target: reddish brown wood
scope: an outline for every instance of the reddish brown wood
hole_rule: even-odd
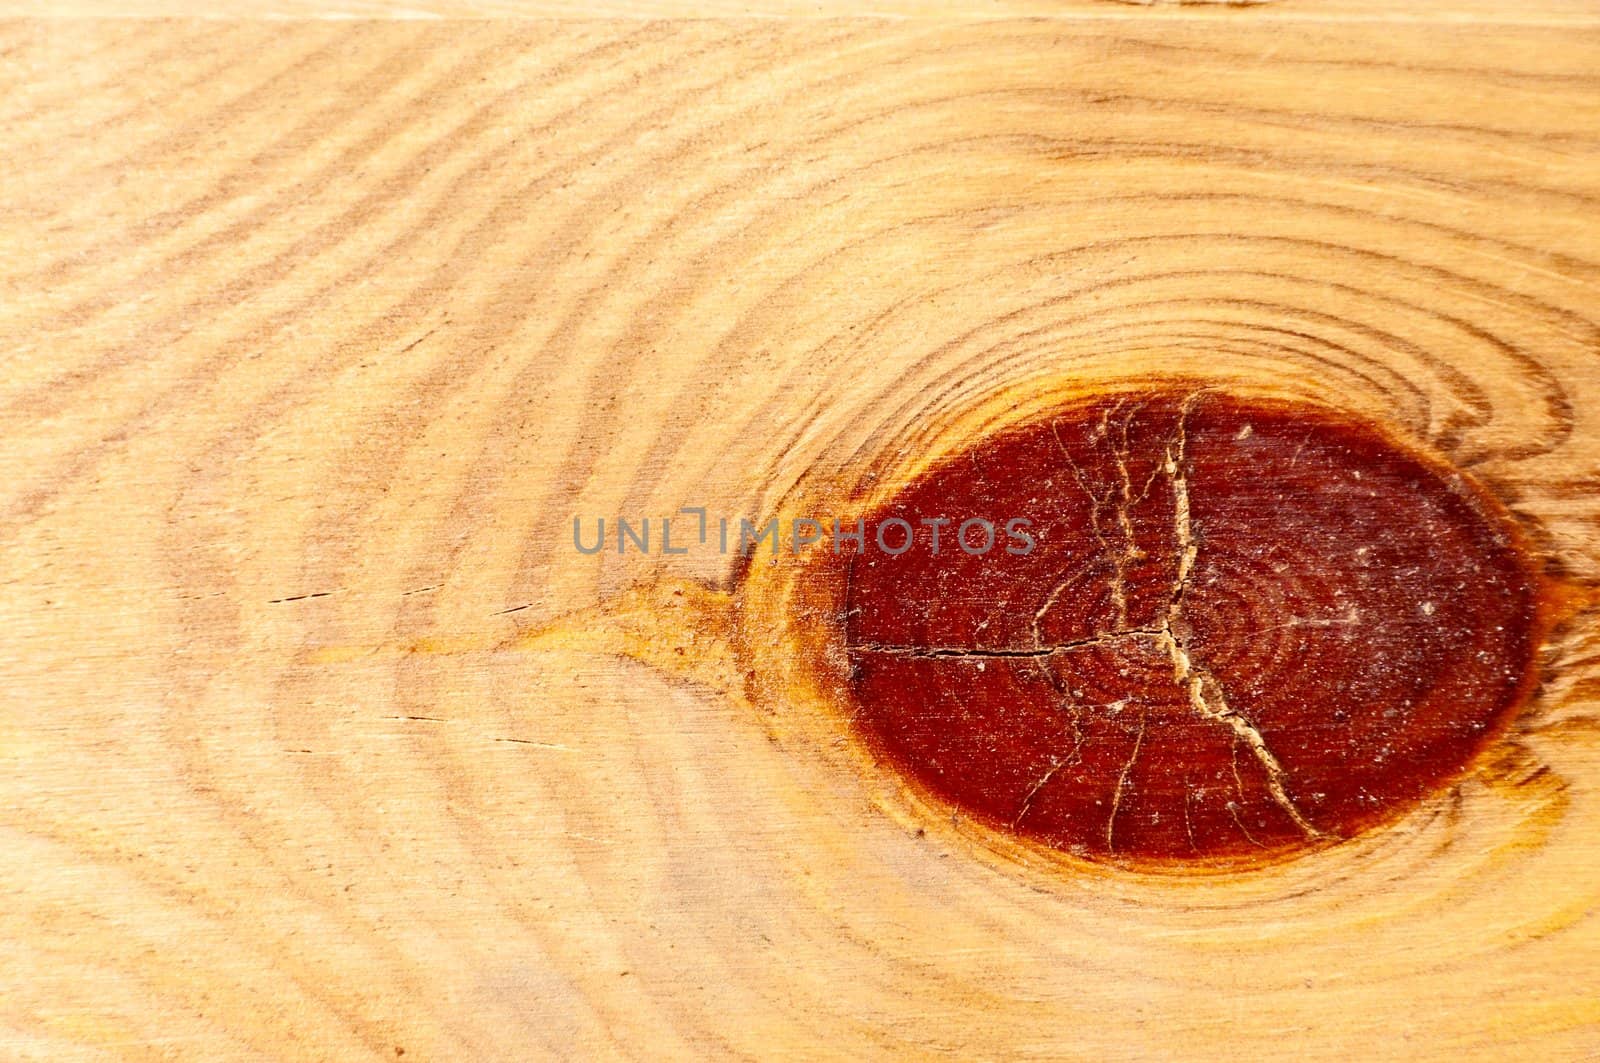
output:
[[[930,472],[868,518],[868,550],[839,557],[847,588],[846,634],[857,725],[872,748],[920,787],[968,816],[1084,856],[1134,860],[1232,860],[1264,857],[1347,837],[1398,814],[1456,777],[1520,704],[1534,667],[1541,582],[1504,510],[1465,477],[1394,444],[1375,429],[1322,410],[1201,392],[1105,397],[987,440]],[[978,556],[953,548],[950,526],[935,557],[924,517],[1028,518],[1038,545],[1024,557],[996,548]],[[872,545],[872,528],[897,515],[917,528],[915,548],[891,557]]]

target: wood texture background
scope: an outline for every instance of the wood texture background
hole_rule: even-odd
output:
[[[615,20],[317,21],[87,19],[103,5],[9,4],[0,31],[0,692],[0,1056],[10,1059],[1048,1058],[1579,1059],[1600,1055],[1600,642],[1591,612],[1556,633],[1539,703],[1478,773],[1403,824],[1309,861],[1193,880],[1031,864],[905,806],[804,699],[764,705],[746,694],[743,670],[790,667],[728,634],[778,597],[733,601],[728,558],[578,555],[572,516],[667,515],[686,505],[756,518],[825,492],[839,472],[948,434],[993,394],[1156,368],[1302,393],[1381,418],[1473,471],[1514,506],[1560,574],[1591,587],[1600,576],[1600,26],[1594,5],[1282,3],[1224,10],[1079,3],[1020,21],[919,3],[852,20],[839,3],[728,9],[760,18],[650,20],[695,11],[633,4]],[[438,14],[571,14],[576,5],[417,5]],[[292,2],[238,14],[308,14]],[[1020,0],[983,14],[1041,14]],[[176,1],[132,10],[195,15]]]

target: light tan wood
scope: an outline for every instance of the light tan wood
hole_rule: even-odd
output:
[[[1593,25],[1598,15],[1593,0],[1525,0],[1514,5],[1501,0],[1429,0],[1425,3],[1397,4],[1390,0],[994,0],[979,4],[953,0],[714,0],[699,4],[680,0],[613,0],[598,4],[574,0],[346,0],[337,4],[314,0],[238,0],[222,5],[180,0],[3,0],[0,15],[11,17],[69,18],[73,17],[247,19],[486,19],[519,18],[593,20],[772,18],[795,20],[852,18],[981,21],[1013,18],[1085,20],[1098,19],[1259,21],[1356,21],[1548,25]]]
[[[782,596],[732,598],[734,565],[705,547],[677,557],[576,553],[572,517],[664,516],[686,505],[753,519],[825,498],[842,472],[949,441],[1003,393],[1041,397],[1066,384],[1153,368],[1303,392],[1382,419],[1472,470],[1514,506],[1565,578],[1592,586],[1600,571],[1600,36],[1589,3],[1500,13],[1501,4],[1411,9],[1404,19],[1292,20],[1278,15],[970,19],[368,23],[23,19],[0,26],[0,336],[7,358],[0,404],[0,690],[0,1057],[29,1059],[1032,1058],[1582,1059],[1600,1053],[1600,644],[1591,612],[1557,634],[1536,708],[1479,772],[1396,828],[1278,869],[1189,879],[1031,864],[902,802],[811,703],[749,697],[745,671],[785,672],[752,634],[784,621]]]
[[[992,0],[986,3],[967,3],[962,0],[768,0],[611,0],[605,3],[585,3],[580,0],[418,0],[418,4],[388,0],[345,0],[341,3],[321,3],[316,0],[237,0],[217,6],[190,0],[6,0],[0,4],[0,16],[10,18],[82,18],[323,19],[625,19],[686,19],[771,18],[788,19],[933,19],[964,22],[1003,19],[1160,19],[1274,21],[1489,22],[1498,26],[1521,24],[1595,24],[1593,0],[1525,0],[1512,6],[1502,0],[1438,0],[1400,5],[1389,0]]]

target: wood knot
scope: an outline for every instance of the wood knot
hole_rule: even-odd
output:
[[[848,698],[860,737],[918,789],[989,826],[1091,858],[1159,862],[1252,860],[1327,844],[1393,818],[1457,777],[1528,696],[1541,630],[1541,578],[1506,510],[1466,476],[1359,421],[1310,405],[1248,400],[1206,390],[1092,398],[982,440],[919,476],[867,517],[869,527],[897,517],[919,531],[918,548],[894,554],[869,549],[827,558],[842,586]],[[928,548],[926,518],[973,516],[1001,526],[1023,517],[1034,544],[1027,553]]]

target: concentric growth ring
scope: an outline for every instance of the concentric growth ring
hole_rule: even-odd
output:
[[[1212,391],[1161,391],[1088,400],[982,442],[913,482],[869,517],[869,526],[899,517],[920,531],[916,550],[842,556],[853,716],[870,746],[922,789],[975,819],[1084,856],[1125,860],[1246,860],[1337,840],[1394,816],[1456,777],[1526,695],[1537,645],[1540,582],[1505,511],[1461,475],[1400,446],[1372,428],[1317,407],[1240,399]],[[950,546],[931,551],[929,519],[964,516],[1026,521],[1034,544],[1028,551],[971,553]]]

